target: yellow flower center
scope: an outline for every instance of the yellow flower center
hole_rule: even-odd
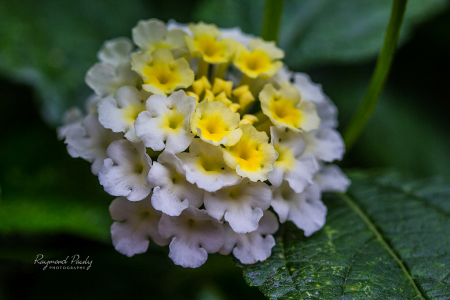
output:
[[[233,188],[231,189],[229,194],[231,198],[235,200],[239,200],[241,198],[242,192],[240,188]]]
[[[145,103],[140,103],[142,104],[138,104],[130,105],[123,109],[123,117],[126,122],[130,125],[134,125],[134,123],[140,112],[146,110]]]
[[[180,113],[178,113],[174,108],[171,113],[165,114],[165,118],[161,121],[161,126],[164,130],[172,133],[176,133],[181,127],[184,118],[184,114]]]
[[[260,149],[260,144],[244,138],[241,138],[238,144],[232,147],[231,151],[233,156],[238,160],[238,165],[240,165],[240,168],[246,171],[253,172],[263,167],[261,163],[264,157],[264,153]]]
[[[152,45],[152,47],[150,47],[150,52],[153,52],[154,50],[161,49],[167,49],[169,50],[173,48],[173,45],[165,42],[166,41],[158,41],[158,42]]]
[[[178,73],[178,68],[169,64],[163,63],[156,63],[151,66],[147,66],[143,71],[143,75],[148,78],[144,83],[147,84],[151,84],[164,91],[168,90],[175,89],[182,80]]]
[[[295,164],[295,158],[292,152],[289,147],[284,147],[278,144],[274,146],[275,150],[277,151],[279,156],[274,165],[285,170],[293,168]]]
[[[195,38],[194,44],[197,50],[201,52],[206,60],[211,61],[216,61],[221,59],[226,56],[226,48],[224,44],[216,40],[216,38],[206,35],[202,35]]]
[[[197,162],[201,170],[202,168],[205,173],[215,172],[216,173],[221,173],[223,169],[224,171],[225,166],[220,156],[220,158],[208,156],[201,155],[201,157]]]
[[[219,115],[209,115],[204,117],[198,122],[197,126],[201,131],[202,136],[206,139],[215,142],[220,142],[224,136],[228,133],[228,126],[223,121]]]
[[[244,73],[251,73],[257,75],[265,72],[270,69],[271,65],[271,60],[267,54],[259,50],[251,52],[246,52],[242,53],[239,59],[239,63]]]
[[[286,124],[296,128],[300,127],[300,123],[302,116],[300,111],[295,107],[293,102],[289,100],[280,98],[282,99],[273,98],[271,102],[271,106],[272,116],[275,120],[283,122]]]

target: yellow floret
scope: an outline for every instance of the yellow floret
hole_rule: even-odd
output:
[[[189,91],[185,93],[187,94],[187,95],[195,98],[196,100],[196,105],[198,105],[199,101],[199,97],[196,93]]]
[[[283,86],[280,90],[276,90],[271,84],[266,84],[261,92],[259,96],[261,103],[261,107],[264,114],[269,117],[270,121],[277,126],[283,126],[298,132],[299,130],[308,131],[317,129],[320,123],[320,119],[317,114],[315,105],[308,101],[301,101],[301,96],[299,91],[293,86]]]
[[[234,53],[236,42],[230,39],[220,39],[221,33],[219,29],[215,25],[211,25],[201,22],[197,24],[190,24],[189,28],[193,34],[194,38],[187,36],[185,38],[189,49],[191,53],[192,57],[201,58],[207,63],[216,64],[224,63],[229,61]]]
[[[231,98],[231,93],[233,85],[233,82],[231,81],[226,81],[220,78],[215,78],[213,87],[212,88],[212,92],[216,95],[220,94],[221,92],[225,92],[226,96],[229,98]]]
[[[170,94],[177,89],[190,87],[194,80],[194,72],[190,69],[189,64],[186,59],[182,58],[175,60],[172,53],[168,50],[164,49],[156,49],[151,56],[149,53],[137,53],[133,55],[132,62],[132,69],[141,74],[144,80],[143,89],[156,94]]]
[[[197,99],[197,103],[204,100],[211,101],[220,101],[229,107],[232,112],[236,112],[240,107],[240,105],[236,103],[233,103],[230,99],[233,82],[229,81],[225,81],[219,78],[216,78],[213,87],[210,83],[206,76],[202,76],[201,78],[195,81],[192,85],[192,92],[188,92],[191,96],[195,94],[195,98]]]
[[[240,126],[243,133],[241,139],[235,145],[224,148],[224,158],[227,165],[236,170],[237,174],[244,177],[248,177],[252,181],[264,181],[268,179],[268,173],[273,170],[273,165],[277,158],[277,153],[272,145],[268,141],[269,139],[266,133],[257,131],[253,126],[248,124]]]
[[[260,120],[254,115],[250,114],[245,114],[242,118],[242,119],[239,124],[240,126],[246,124],[248,124],[252,125]]]
[[[206,90],[210,90],[212,86],[211,85],[211,84],[205,75],[200,78],[193,82],[192,87],[193,92],[197,94],[199,96]]]
[[[240,117],[238,113],[233,113],[225,104],[220,101],[201,101],[198,105],[190,120],[191,129],[194,134],[199,135],[201,139],[216,146],[221,144],[224,145],[233,145],[238,142],[242,134],[242,130],[238,128]]]
[[[255,99],[253,95],[250,91],[248,85],[243,85],[233,90],[232,94],[236,97],[239,103],[241,110],[241,112],[244,112],[245,110]]]
[[[266,42],[259,38],[256,38],[249,41],[250,51],[245,47],[241,45],[237,46],[234,62],[235,66],[246,76],[250,78],[256,78],[260,76],[264,78],[269,78],[276,74],[283,64],[278,60],[284,58],[284,51],[276,47],[274,42]]]

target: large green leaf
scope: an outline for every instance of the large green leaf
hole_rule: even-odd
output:
[[[279,45],[286,50],[286,62],[292,68],[300,68],[329,63],[354,62],[374,57],[381,48],[391,9],[392,0],[286,0],[283,15],[279,38]],[[241,26],[248,33],[260,34],[263,13],[264,1],[245,0],[247,1],[235,0],[213,1],[204,0],[196,16],[197,19],[218,24],[225,27]],[[402,33],[401,40],[405,39],[411,32],[414,26],[447,7],[448,2],[444,0],[409,0]]]
[[[291,224],[285,224],[276,237],[277,243],[270,258],[263,262],[252,265],[243,266],[244,276],[249,285],[257,286],[269,298],[288,299],[450,299],[450,237],[448,233],[450,229],[450,183],[436,179],[426,180],[417,180],[406,178],[396,173],[374,173],[370,174],[357,172],[349,174],[353,183],[348,193],[340,195],[329,195],[324,199],[329,211],[325,228],[306,239],[301,231]]]

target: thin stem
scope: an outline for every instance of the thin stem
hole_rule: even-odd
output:
[[[284,0],[266,0],[265,5],[264,18],[262,32],[262,38],[267,41],[277,41],[278,35],[279,30],[280,26]]]
[[[224,78],[229,65],[228,61],[227,63],[218,64],[215,69],[214,73],[214,77],[220,78],[222,79]]]
[[[209,63],[208,63],[201,58],[200,60],[197,68],[196,79],[199,79],[203,77],[204,76],[208,77],[209,73]]]
[[[403,19],[407,4],[407,0],[394,0],[388,27],[381,52],[378,58],[377,63],[366,93],[357,111],[344,132],[344,140],[348,151],[352,147],[364,128],[376,106],[386,81],[391,65],[396,48]]]

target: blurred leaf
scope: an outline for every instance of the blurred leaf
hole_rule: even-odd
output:
[[[381,167],[392,167],[399,170],[425,176],[439,175],[450,179],[450,139],[442,120],[436,118],[436,114],[426,108],[432,105],[428,99],[433,99],[433,103],[445,102],[446,100],[418,94],[413,88],[421,90],[422,86],[414,87],[395,85],[389,83],[382,94],[378,106],[355,146],[344,161],[344,165],[359,166],[368,168]],[[339,109],[339,119],[343,128],[354,113],[360,100],[363,96],[370,77],[370,66],[368,69],[354,68],[335,68],[315,73],[316,80],[322,83],[326,94],[330,96]],[[431,85],[428,89],[434,89]]]
[[[131,29],[139,19],[147,18],[149,9],[140,1],[102,0],[98,1],[80,0],[44,0],[40,1],[26,0],[0,1],[0,72],[19,81],[28,83],[34,86],[43,102],[43,113],[46,120],[54,124],[59,123],[64,110],[70,106],[82,103],[90,92],[84,81],[85,72],[96,62],[96,54],[105,40],[121,36],[131,36]]]
[[[0,290],[4,289],[6,295],[5,299],[14,300],[60,299],[63,294],[65,299],[93,299],[134,299],[211,300],[266,299],[258,289],[248,287],[242,278],[240,269],[235,267],[230,256],[215,254],[209,255],[207,262],[200,268],[194,269],[184,268],[174,265],[168,256],[168,251],[149,251],[144,254],[136,255],[130,258],[115,251],[112,246],[70,236],[28,236],[27,238],[5,239],[0,238]],[[77,254],[84,260],[88,255],[93,264],[89,270],[42,270],[42,265],[33,264],[37,254],[43,254],[45,259],[58,260]],[[20,260],[3,260],[2,254],[5,247],[22,255]],[[166,250],[168,247],[157,247]],[[27,288],[23,288],[25,283]]]
[[[80,159],[73,159],[67,153],[63,143],[57,140],[53,129],[47,128],[40,124],[35,125],[22,131],[16,131],[14,135],[2,141],[2,146],[0,150],[0,184],[1,188],[0,201],[0,234],[45,234],[68,233],[93,239],[110,242],[109,228],[112,222],[109,214],[108,207],[113,198],[104,192],[95,176],[91,174],[89,164]]]
[[[258,286],[267,297],[280,299],[447,299],[450,295],[450,282],[448,276],[450,269],[450,238],[447,233],[450,229],[450,188],[448,183],[438,179],[422,180],[411,179],[396,173],[370,173],[357,172],[349,174],[353,182],[347,195],[327,195],[325,202],[328,208],[327,222],[324,228],[309,238],[305,238],[302,231],[289,223],[276,236],[277,243],[270,258],[263,262],[242,267],[246,281],[251,285]]]
[[[285,61],[290,68],[296,69],[332,63],[348,63],[373,58],[381,48],[389,18],[392,0],[343,0],[339,1],[331,0],[286,0],[284,10],[280,32],[279,44],[286,52]],[[246,32],[260,35],[262,21],[264,1],[237,0],[211,1],[203,0],[195,19],[218,24],[219,26],[228,27],[240,26]],[[401,41],[405,40],[415,26],[441,11],[448,6],[448,2],[444,0],[412,0],[409,1],[402,32]]]

